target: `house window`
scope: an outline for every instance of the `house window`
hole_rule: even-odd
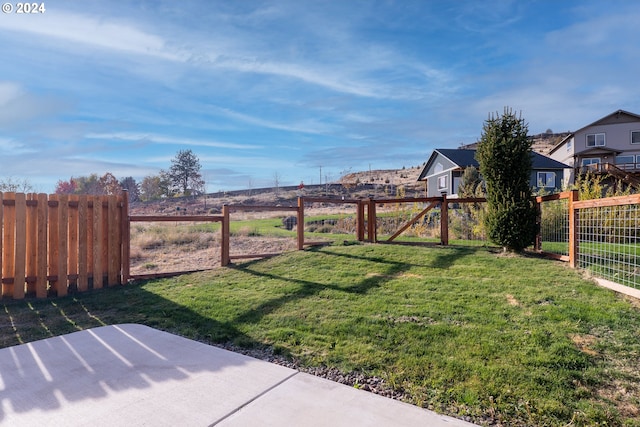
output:
[[[586,137],[586,146],[589,147],[601,146],[605,146],[605,134],[603,133],[598,133],[596,134],[587,134]]]
[[[447,176],[445,175],[438,177],[437,181],[438,189],[439,190],[443,190],[447,188]]]
[[[635,157],[632,155],[625,155],[621,156],[616,156],[615,161],[616,164],[618,168],[625,170],[630,169],[628,170],[632,170],[634,167],[634,161]]]
[[[537,172],[537,182],[539,188],[556,188],[556,172]]]
[[[581,166],[586,169],[591,169],[596,170],[598,169],[598,165],[600,162],[600,158],[583,158],[581,161]]]
[[[634,156],[632,155],[624,155],[622,156],[616,156],[616,163],[617,165],[621,164],[630,163],[634,163]]]
[[[632,131],[631,134],[631,143],[634,144],[640,144],[640,131]]]
[[[572,140],[569,140],[566,145],[566,151],[571,151],[572,147]]]

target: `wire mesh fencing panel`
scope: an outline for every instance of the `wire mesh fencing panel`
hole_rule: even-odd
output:
[[[176,219],[172,220],[154,221],[134,218],[130,225],[130,275],[134,278],[210,269],[220,266],[221,246],[220,223],[209,221],[181,221]]]
[[[541,251],[549,253],[564,256],[569,256],[569,198],[561,198],[563,199],[545,200],[540,201],[540,223]]]
[[[448,212],[448,224],[449,244],[468,246],[486,246],[488,243],[486,229],[484,225],[484,220],[486,213],[486,202],[474,201],[452,202],[450,200]]]
[[[638,244],[640,220],[640,209],[638,204],[580,208],[577,231],[578,249],[577,263],[579,267],[587,270],[596,276],[624,285],[635,288],[640,288],[640,258],[638,248]]]

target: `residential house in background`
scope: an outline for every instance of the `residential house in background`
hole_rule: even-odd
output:
[[[451,198],[458,197],[458,189],[465,168],[471,166],[479,168],[479,162],[475,159],[476,149],[435,149],[431,155],[417,180],[425,182],[426,188],[426,197],[437,197],[445,194]],[[568,165],[552,159],[536,152],[532,152],[532,160],[531,187],[537,190],[544,189],[550,193],[558,191],[562,188],[562,180]]]
[[[563,139],[548,152],[549,157],[570,166],[565,177],[566,182],[574,183],[577,176],[588,171],[621,180],[627,184],[640,185],[640,116],[623,110],[618,110],[570,134]]]

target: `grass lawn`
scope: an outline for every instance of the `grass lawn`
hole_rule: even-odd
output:
[[[228,268],[97,291],[46,301],[3,302],[4,315],[0,319],[0,346],[4,347],[105,324],[136,322],[209,343],[230,343],[243,348],[271,347],[282,356],[297,360],[303,366],[325,366],[383,378],[388,386],[403,391],[411,403],[457,416],[468,416],[480,424],[527,426],[640,425],[640,305],[594,285],[563,264],[534,257],[504,256],[483,248],[437,247],[350,244],[290,253],[266,260],[239,264]]]

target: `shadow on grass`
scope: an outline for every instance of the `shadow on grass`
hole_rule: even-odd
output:
[[[365,294],[371,290],[381,286],[386,282],[390,280],[389,277],[398,275],[408,270],[412,266],[402,263],[392,263],[391,267],[386,270],[383,274],[379,275],[366,277],[352,285],[340,286],[281,276],[257,270],[251,268],[251,265],[231,266],[236,270],[265,279],[277,280],[287,283],[299,285],[298,289],[282,296],[265,301],[258,306],[236,317],[234,322],[247,323],[256,322],[265,316],[277,310],[288,303],[298,301],[310,297],[315,296],[324,290],[329,289],[334,291],[352,294]]]
[[[82,405],[85,401],[111,398],[128,390],[148,390],[152,394],[158,390],[157,385],[163,383],[176,390],[182,381],[189,382],[195,372],[220,372],[231,366],[245,365],[248,359],[233,357],[226,353],[193,341],[223,342],[240,340],[247,347],[262,345],[241,332],[231,323],[208,318],[192,310],[144,289],[143,284],[123,287],[92,291],[85,294],[41,301],[14,301],[1,303],[4,312],[0,319],[0,346],[9,348],[0,348],[0,369],[4,386],[0,392],[0,400],[6,404],[0,411],[0,423],[4,420],[13,423],[18,419],[31,426],[35,414],[50,413],[54,424],[60,424],[61,409],[70,404]],[[174,335],[161,333],[156,330],[164,330]],[[188,341],[178,336],[195,340]],[[139,324],[155,328],[149,329]]]
[[[262,345],[254,341],[240,331],[230,322],[221,322],[202,315],[188,308],[145,289],[144,282],[122,287],[107,288],[73,296],[46,300],[24,301],[9,301],[2,303],[3,314],[0,318],[0,348],[21,344],[105,325],[128,323],[138,323],[196,340],[211,343],[221,343],[240,338],[247,346]]]
[[[408,268],[413,267],[426,267],[442,269],[447,269],[462,258],[472,255],[480,251],[486,252],[485,248],[441,246],[417,244],[410,246],[423,247],[427,247],[429,250],[438,251],[438,254],[428,263],[420,264],[394,261],[383,257],[370,257],[337,252],[326,249],[322,249],[322,253],[324,254],[364,261],[373,262],[383,264],[398,265],[402,265]],[[320,249],[312,249],[319,251]]]

